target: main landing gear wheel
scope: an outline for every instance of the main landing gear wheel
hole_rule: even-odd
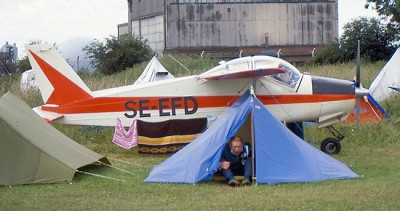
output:
[[[339,141],[337,139],[333,138],[326,138],[321,144],[321,150],[324,152],[328,154],[337,154],[339,153],[341,149],[341,145]]]

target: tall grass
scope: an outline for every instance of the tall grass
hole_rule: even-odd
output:
[[[38,89],[28,89],[28,90],[24,92],[20,90],[20,84],[21,74],[18,73],[16,74],[0,77],[0,95],[2,96],[8,92],[11,92],[17,95],[29,105],[32,107],[38,106],[44,102],[41,100],[40,93]]]
[[[79,143],[95,151],[108,157],[114,166],[130,171],[132,174],[125,173],[112,168],[89,168],[85,171],[123,180],[127,182],[120,182],[79,173],[75,176],[72,184],[59,184],[25,185],[10,187],[0,187],[0,210],[148,210],[342,210],[400,210],[398,199],[400,188],[400,154],[398,150],[400,146],[400,127],[398,120],[400,113],[400,97],[395,97],[381,104],[392,117],[392,121],[382,121],[378,123],[362,124],[357,132],[354,124],[338,124],[337,129],[347,137],[342,142],[342,152],[334,157],[349,165],[351,169],[360,175],[360,179],[327,181],[308,184],[300,183],[273,185],[260,185],[241,188],[231,188],[221,182],[209,181],[195,185],[144,183],[143,181],[154,166],[166,159],[168,155],[159,156],[138,154],[137,149],[125,150],[111,143],[114,128],[104,127],[64,126],[53,122],[56,128]],[[144,62],[114,76],[82,73],[80,75],[90,89],[95,90],[131,84],[137,79],[146,64]],[[317,75],[348,79],[353,79],[355,68],[352,63],[334,65],[312,66],[301,66],[301,70]],[[41,101],[39,91],[19,92],[19,75],[0,78],[0,94],[5,94],[8,90],[12,90],[31,106],[39,105]],[[177,57],[179,61],[191,70],[191,74],[198,74],[216,64],[216,60],[210,58],[202,59],[191,59],[187,57]],[[328,130],[305,126],[305,140],[317,147],[325,137],[331,136]],[[366,88],[385,62],[372,63],[362,62],[362,75]],[[175,75],[188,75],[186,70],[167,58],[162,58],[161,63]]]
[[[173,56],[173,58],[166,56],[161,59],[161,62],[166,69],[171,71],[171,73],[177,76],[196,75],[202,73],[211,68],[217,65],[218,60],[212,57],[206,57],[195,59],[192,58],[187,56],[181,55],[176,55],[178,56]]]
[[[349,63],[336,64],[318,65],[304,65],[299,68],[303,72],[307,72],[313,75],[329,77],[341,79],[346,80],[351,80],[355,79],[356,73],[356,63],[347,62]],[[361,82],[363,86],[368,88],[379,72],[383,67],[386,63],[386,61],[380,61],[373,63],[362,60],[360,66]]]

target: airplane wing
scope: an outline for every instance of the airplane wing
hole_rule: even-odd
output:
[[[42,107],[37,107],[33,108],[33,112],[34,110],[41,118],[45,119],[47,122],[51,122],[60,118],[64,116],[64,115],[58,113],[46,111],[44,111],[40,108]]]
[[[277,74],[286,72],[281,68],[277,68],[275,67],[273,68],[262,68],[246,70],[237,70],[233,71],[227,70],[220,71],[206,75],[202,75],[199,79],[212,80],[228,79],[247,78],[251,78],[264,76]]]

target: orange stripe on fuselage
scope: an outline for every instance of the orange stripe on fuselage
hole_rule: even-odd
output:
[[[196,106],[199,109],[203,108],[222,107],[228,107],[234,103],[240,96],[187,96],[183,97],[169,96],[160,96],[156,97],[101,97],[78,101],[57,107],[42,105],[42,110],[55,112],[63,114],[84,113],[116,112],[131,111],[132,109],[139,110],[166,110],[191,109]],[[354,95],[315,94],[313,95],[272,95],[256,96],[264,105],[285,104],[294,104],[313,103],[333,101],[349,100],[354,99]]]
[[[257,97],[264,105],[281,104],[292,104],[313,103],[335,101],[348,100],[355,99],[354,95],[336,94],[314,94],[310,95],[276,95],[272,96],[268,95],[264,96],[257,96]]]
[[[62,105],[68,103],[90,99],[93,97],[83,89],[82,89],[70,80],[41,58],[29,49],[30,53],[36,61],[47,78],[51,84],[53,86],[54,90],[48,99],[46,104],[51,104]]]

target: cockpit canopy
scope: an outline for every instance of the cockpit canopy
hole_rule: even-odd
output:
[[[209,70],[201,75],[200,76],[209,74],[214,73],[220,71],[228,71],[249,70],[253,70],[261,68],[276,68],[278,67],[284,69],[285,73],[276,74],[271,76],[269,76],[282,83],[291,87],[295,87],[298,81],[301,77],[300,71],[295,67],[289,63],[283,60],[274,57],[266,56],[251,56],[245,57],[235,59],[227,62],[221,61],[219,65]]]

